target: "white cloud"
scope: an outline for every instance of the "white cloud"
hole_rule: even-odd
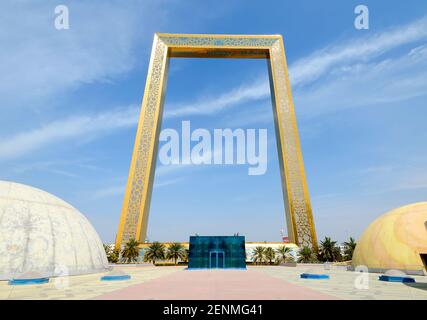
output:
[[[419,46],[402,56],[373,62],[369,60],[389,50],[405,44],[427,39],[427,18],[423,18],[410,24],[340,45],[329,46],[295,62],[290,67],[293,86],[298,85],[294,93],[297,108],[304,114],[314,114],[345,108],[369,104],[403,100],[426,94],[427,62],[427,45]],[[116,72],[121,72],[129,67],[128,60],[131,49],[130,38],[123,39],[119,37],[110,43],[116,47],[120,43],[125,50],[109,56],[110,53],[92,52],[91,44],[87,43],[91,38],[71,42],[71,56],[66,53],[64,58],[52,57],[51,46],[44,43],[25,44],[22,52],[32,53],[33,48],[37,54],[24,66],[23,89],[35,85],[35,90],[41,87],[32,82],[43,83],[64,88],[64,84],[57,73],[40,67],[39,57],[46,58],[46,66],[59,64],[61,70],[69,70],[65,74],[68,83],[90,82]],[[57,142],[80,136],[95,136],[113,129],[135,126],[138,118],[138,108],[130,108],[125,111],[119,110],[92,115],[86,115],[57,120],[35,129],[0,139],[0,159],[17,157]],[[219,96],[201,97],[192,103],[175,105],[165,116],[170,117],[189,115],[210,115],[245,102],[266,100],[270,96],[268,80],[262,79],[234,89]],[[15,62],[8,57],[2,65],[4,69],[13,66]],[[110,59],[116,60],[119,56],[118,62],[105,70],[101,65],[108,65]],[[45,39],[53,42],[62,33],[54,29],[52,39]],[[308,88],[301,86],[316,80],[320,77],[324,78]],[[36,22],[42,15],[39,8],[34,8]],[[266,112],[264,117],[258,117],[259,121],[266,121],[268,117]],[[66,52],[67,45],[59,40],[60,45]],[[101,45],[95,50],[110,51]],[[126,33],[127,29],[118,28],[119,33]],[[91,61],[98,56],[102,56],[100,61]],[[40,48],[48,48],[45,56]],[[0,40],[5,36],[4,30],[0,34]],[[9,85],[18,81],[4,81]],[[11,74],[6,69],[0,74]],[[13,56],[4,52],[0,56]],[[8,90],[14,92],[13,87],[0,90]],[[82,52],[76,49],[87,46]],[[257,119],[247,119],[252,124]],[[16,60],[22,62],[22,57],[18,56]],[[12,77],[21,72],[12,72]],[[12,44],[12,48],[16,51],[16,44]],[[61,66],[62,61],[69,67]],[[71,29],[74,24],[71,19]],[[98,45],[95,40],[94,47]],[[35,74],[39,76],[32,79]]]
[[[264,79],[263,79],[246,85],[246,84],[218,96],[214,95],[206,97],[200,97],[194,102],[184,104],[170,105],[166,107],[171,111],[165,111],[165,117],[175,117],[193,115],[206,115],[215,114],[225,109],[239,104],[245,102],[263,99],[270,97],[270,90],[268,82]]]
[[[383,104],[400,102],[413,98],[427,95],[427,46],[424,45],[416,48],[400,56],[374,62],[354,64],[343,68],[334,69],[332,75],[321,82],[309,88],[296,89],[295,94],[295,103],[302,115],[310,117],[329,112],[357,107],[368,107]]]
[[[93,115],[86,115],[57,120],[35,129],[19,133],[15,135],[7,137],[0,138],[0,160],[18,157],[33,152],[33,151],[47,146],[54,143],[79,137],[95,136],[101,133],[108,134],[112,130],[136,126],[138,118],[139,109],[133,106],[131,107],[118,109]]]
[[[157,182],[154,184],[154,188],[160,188],[172,185],[177,183],[183,179],[170,179],[172,180],[167,180],[159,182]]]
[[[409,165],[399,166],[395,165],[392,174],[381,174],[373,176],[371,174],[364,177],[366,181],[365,184],[366,190],[365,194],[369,195],[386,194],[403,191],[410,191],[416,196],[416,190],[422,190],[427,189],[427,171],[424,167]]]
[[[125,189],[126,188],[125,184],[121,185],[118,185],[110,187],[100,189],[93,192],[93,197],[96,198],[102,198],[111,197],[120,196],[124,195]]]
[[[124,182],[123,184],[111,186],[109,187],[99,189],[93,192],[93,197],[96,198],[103,198],[112,197],[123,196],[125,192],[126,186]],[[153,187],[156,189],[172,185],[177,183],[183,179],[177,178],[179,179],[163,180],[165,181],[156,182]]]
[[[333,97],[337,104],[343,102],[338,98],[345,97],[352,102],[360,102],[361,104],[370,99],[369,95],[364,93],[360,87],[355,87],[354,82],[366,83],[363,87],[369,89],[369,80],[375,81],[391,74],[380,74],[388,72],[398,77],[398,70],[393,71],[391,66],[402,62],[399,71],[404,73],[414,55],[425,56],[422,48],[413,51],[411,59],[403,58],[404,61],[389,61],[388,65],[378,64],[369,64],[372,60],[393,49],[409,44],[427,40],[427,16],[411,23],[368,36],[362,37],[320,49],[307,56],[297,60],[289,66],[290,77],[295,96],[298,101],[297,107],[316,106],[319,111],[330,102],[330,96],[323,100],[323,96],[315,91],[305,92],[304,85],[314,83],[321,77],[330,77],[335,80],[338,87],[346,74],[349,87],[343,92],[341,87],[331,88],[326,85],[321,86],[321,90],[331,93],[339,93],[339,97]],[[206,115],[215,114],[241,103],[262,100],[270,97],[270,90],[268,79],[262,79],[256,82],[242,85],[219,96],[200,97],[194,102],[167,106],[171,111],[165,113],[165,117],[172,117],[194,115]],[[424,90],[423,74],[420,69],[420,75],[408,74],[407,81],[399,84],[399,99],[406,99]],[[361,92],[367,98],[362,101],[353,97]],[[388,99],[396,99],[396,95],[382,92]],[[398,85],[394,80],[389,80],[389,84]],[[394,92],[394,88],[389,87],[389,92]],[[377,91],[377,100],[382,91]],[[348,90],[351,86],[352,91],[350,96]],[[358,81],[361,75],[365,78]],[[320,100],[323,106],[318,106]],[[387,64],[387,60],[382,63]]]
[[[75,158],[71,159],[59,159],[42,161],[32,162],[26,162],[19,164],[14,164],[10,171],[17,175],[21,175],[30,172],[40,171],[63,176],[71,178],[75,178],[81,176],[78,174],[76,174],[70,170],[72,168],[80,170],[84,170],[97,171],[102,170],[96,165],[92,164],[93,160],[91,159],[80,158],[78,159]]]
[[[16,174],[25,174],[26,172],[39,170],[45,172],[63,176],[73,178],[79,177],[79,175],[64,169],[57,167],[60,162],[56,161],[42,161],[40,162],[34,162],[16,166],[11,170]],[[64,164],[68,163],[68,165],[72,165],[74,163],[65,161],[61,163]]]
[[[70,30],[57,30],[54,26],[54,9],[57,4],[47,1],[38,2],[30,1],[16,1],[3,3],[0,12],[0,83],[0,108],[22,107],[31,108],[36,104],[55,95],[77,87],[84,83],[92,83],[98,81],[110,81],[119,75],[130,70],[136,63],[134,52],[137,46],[151,42],[155,16],[161,21],[162,13],[155,8],[156,1],[134,1],[124,6],[121,2],[91,1],[69,2]]]
[[[252,105],[245,107],[242,111],[225,116],[225,121],[223,125],[233,127],[246,127],[263,124],[264,125],[272,124],[274,119],[273,118],[272,107],[270,101],[266,102]]]
[[[290,66],[290,72],[291,82],[293,86],[302,85],[314,81],[338,65],[342,64],[346,64],[357,61],[365,61],[380,55],[390,50],[403,45],[427,39],[427,16],[406,25],[397,27],[371,36],[367,36],[338,45],[330,46],[314,52],[308,56],[298,60]]]

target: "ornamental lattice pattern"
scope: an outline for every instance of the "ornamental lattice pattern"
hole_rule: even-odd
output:
[[[157,120],[155,117],[157,109],[160,105],[162,86],[161,80],[162,76],[165,56],[165,51],[167,48],[162,41],[157,41],[154,55],[154,59],[152,62],[147,101],[145,105],[145,110],[142,110],[144,116],[142,120],[142,128],[137,150],[135,166],[132,176],[130,194],[123,235],[123,242],[127,242],[131,238],[137,239],[137,226],[141,209],[142,194],[144,190],[144,183],[147,173],[150,161],[149,157],[150,153],[154,147],[152,144],[152,135],[155,134],[153,128]]]
[[[286,167],[286,178],[289,183],[288,195],[295,227],[294,233],[298,244],[304,246],[312,247],[316,244],[314,239],[311,208],[308,197],[304,192],[306,183],[303,176],[302,159],[297,159],[301,153],[296,126],[296,120],[290,99],[290,94],[288,86],[288,77],[286,73],[286,68],[284,56],[284,51],[281,47],[281,43],[277,40],[272,47],[270,58],[274,67],[272,71],[274,74],[276,99],[276,108],[281,126],[284,132],[280,139],[282,139],[282,148],[284,148],[285,159],[283,159]]]
[[[219,38],[217,37],[199,37],[177,36],[162,36],[161,39],[167,46],[180,46],[189,47],[193,46],[198,47],[204,47],[206,46],[211,48],[220,47],[220,48],[225,47],[246,48],[247,47],[271,47],[277,40],[277,38],[264,38],[242,37]]]

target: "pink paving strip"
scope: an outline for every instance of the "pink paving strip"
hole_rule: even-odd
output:
[[[336,297],[321,293],[305,287],[298,285],[251,270],[180,270],[166,276],[122,289],[96,297],[95,299],[108,300],[124,299],[141,300],[228,300],[234,299],[239,300],[325,300],[339,299]]]

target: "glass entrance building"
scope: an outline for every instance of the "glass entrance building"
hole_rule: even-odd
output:
[[[245,236],[190,236],[189,253],[189,260],[188,269],[225,269],[229,268],[246,269],[245,256]]]

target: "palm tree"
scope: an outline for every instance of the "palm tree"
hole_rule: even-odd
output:
[[[119,249],[116,249],[112,250],[108,257],[107,257],[109,262],[113,263],[117,263],[119,261],[120,251]]]
[[[330,237],[325,237],[325,239],[320,243],[319,252],[319,257],[324,261],[328,262],[332,262],[337,261],[341,259],[341,253],[336,241],[332,241]]]
[[[264,262],[265,258],[265,248],[261,246],[258,246],[253,249],[253,251],[252,258],[255,263]]]
[[[175,265],[177,264],[177,260],[179,259],[183,260],[184,257],[185,259],[185,250],[184,246],[180,243],[178,242],[174,242],[176,243],[172,243],[167,249],[166,256],[167,259],[173,259]]]
[[[138,247],[140,243],[134,239],[130,239],[126,244],[125,247],[122,252],[122,256],[127,263],[136,261],[139,255],[139,249]]]
[[[106,244],[103,244],[104,250],[107,257],[109,256],[112,250],[111,251],[110,245]]]
[[[355,249],[356,245],[356,242],[354,238],[350,237],[349,241],[343,243],[344,247],[344,258],[346,261],[351,260],[352,260],[353,253]]]
[[[181,259],[182,261],[188,263],[189,257],[189,249],[184,249],[184,254],[182,258]]]
[[[103,245],[104,249],[108,260],[108,262],[113,263],[117,263],[119,258],[119,253],[120,253],[118,249],[111,249],[110,245],[104,244]]]
[[[265,248],[265,253],[264,251],[265,259],[269,261],[269,264],[272,264],[272,262],[275,258],[275,252],[273,248],[269,247]]]
[[[144,254],[144,261],[150,262],[151,261],[154,265],[156,261],[157,260],[164,260],[165,258],[165,248],[164,244],[157,242],[153,242],[148,248]]]
[[[283,262],[284,263],[289,262],[293,260],[292,256],[290,255],[291,251],[292,250],[284,245],[276,249],[277,258],[277,262],[279,263]]]
[[[299,255],[298,262],[301,263],[309,263],[315,261],[315,256],[311,248],[305,246],[301,248],[298,253]]]

